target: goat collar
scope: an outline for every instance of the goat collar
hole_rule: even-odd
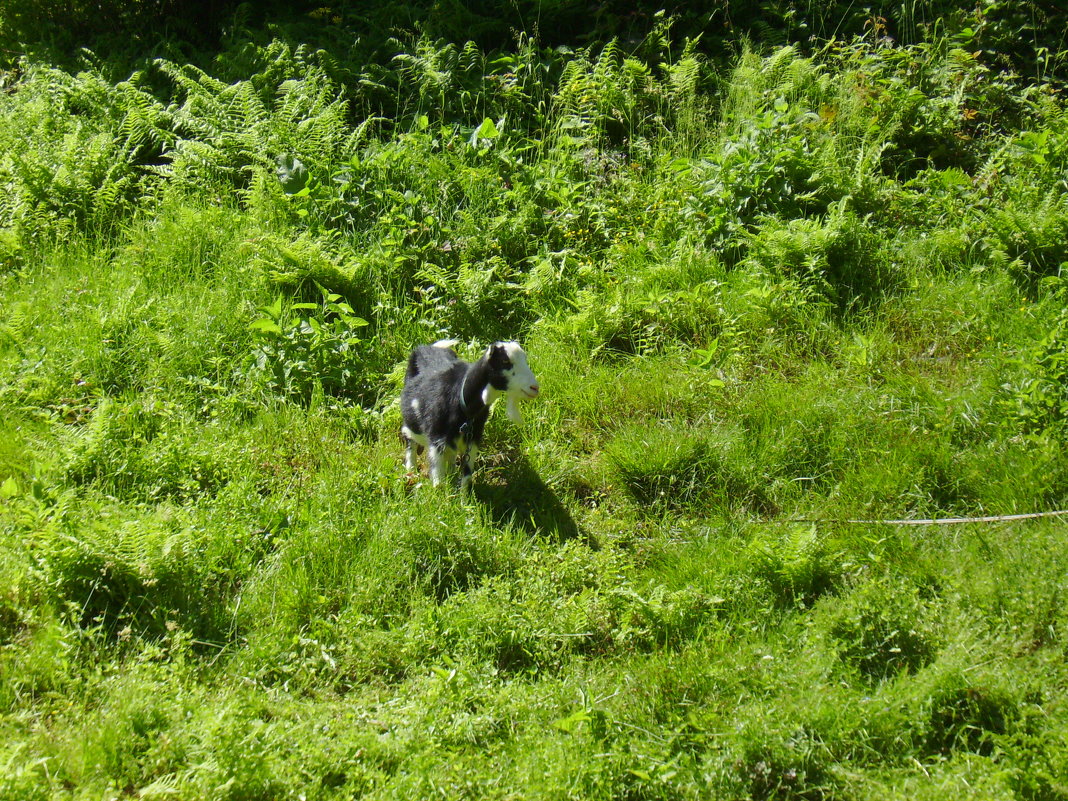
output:
[[[466,416],[470,417],[467,407],[465,396],[465,389],[468,372],[465,372],[460,388],[459,399],[461,409]]]
[[[490,379],[490,367],[485,357],[466,367],[461,383],[459,402],[460,409],[469,422],[473,420],[491,405],[498,391],[494,388]],[[478,390],[476,397],[469,402],[466,397],[466,386],[473,373],[475,377],[473,381]]]
[[[467,371],[464,375],[461,385],[459,398],[461,410],[469,420],[473,418],[473,415],[469,409],[465,396],[466,382],[471,371]]]

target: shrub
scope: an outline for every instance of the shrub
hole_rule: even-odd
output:
[[[153,66],[172,82],[174,101],[160,127],[174,135],[173,145],[153,169],[175,189],[198,197],[211,190],[234,193],[240,199],[258,174],[276,175],[279,159],[296,159],[321,181],[327,176],[327,166],[352,156],[365,128],[350,129],[346,122],[347,102],[339,96],[337,84],[322,63],[322,54],[302,45],[294,47],[276,39],[264,48],[258,74],[227,84],[191,64],[180,65],[161,58]]]
[[[174,403],[160,401],[150,396],[132,399],[128,396],[122,399],[102,399],[92,413],[88,425],[72,433],[70,448],[63,458],[63,469],[66,480],[76,484],[92,485],[102,490],[135,499],[190,498],[217,491],[229,478],[232,465],[215,447],[216,441],[205,437]]]
[[[800,728],[791,732],[772,727],[768,721],[746,726],[738,736],[739,742],[732,751],[732,759],[727,765],[725,783],[732,796],[751,798],[755,801],[786,801],[790,799],[809,799],[815,801],[834,796],[834,777],[829,767],[830,757],[825,748],[806,731]]]
[[[902,671],[915,671],[930,663],[937,655],[939,639],[936,633],[937,610],[932,603],[922,597],[917,587],[903,579],[872,579],[842,598],[836,609],[829,609],[825,630],[832,647],[844,663],[868,681],[880,681],[894,676]]]
[[[725,510],[748,505],[767,507],[769,499],[755,469],[744,462],[741,448],[730,436],[718,437],[704,431],[665,419],[648,424],[630,424],[623,427],[605,447],[605,456],[616,476],[634,500],[652,510],[694,510],[707,503]]]
[[[995,257],[1018,268],[1025,283],[1033,283],[1044,276],[1059,276],[1068,260],[1068,202],[1063,193],[1063,185],[1041,194],[1029,188],[1021,192],[1022,196],[1014,199],[986,218],[985,222],[990,231],[990,245]]]
[[[0,111],[0,143],[5,154],[0,160],[0,175],[7,190],[0,197],[0,228],[14,228],[24,240],[45,241],[77,232],[108,233],[131,211],[141,188],[131,153],[118,134],[119,109],[126,94],[93,71],[72,76],[55,69],[35,68],[30,72],[13,103],[5,103]]]
[[[967,751],[989,756],[1017,714],[1016,701],[1007,693],[999,688],[972,684],[964,674],[952,673],[944,678],[935,686],[926,702],[929,711],[926,747],[930,753],[944,755],[957,751]]]
[[[754,573],[767,584],[780,603],[808,605],[824,594],[835,589],[843,578],[842,556],[833,549],[827,535],[821,536],[816,525],[795,525],[779,529],[773,528],[765,535],[757,537],[748,545],[749,559]]]
[[[355,332],[368,322],[356,316],[351,306],[339,295],[320,287],[322,298],[320,303],[297,303],[286,306],[280,295],[272,306],[262,309],[266,316],[253,322],[251,326],[261,337],[254,350],[254,363],[256,370],[266,377],[270,387],[282,396],[309,403],[316,388],[330,395],[359,394],[367,377],[361,368],[366,344]],[[291,316],[293,311],[313,314]]]
[[[706,490],[706,484],[711,457],[707,443],[696,437],[691,432],[661,423],[650,426],[633,426],[625,429],[614,437],[607,447],[607,456],[625,486],[640,504],[674,507],[684,507],[698,499]]]
[[[735,134],[717,144],[717,149],[695,164],[692,175],[693,189],[683,213],[686,218],[701,223],[711,244],[727,249],[728,260],[742,253],[743,236],[763,216],[797,217],[818,208],[813,199],[811,179],[814,171],[813,148],[805,129],[805,112],[794,110],[782,96],[768,99],[766,108]]]
[[[1030,433],[1050,432],[1056,435],[1062,434],[1068,424],[1068,310],[1062,309],[1055,317],[1044,335],[1017,355],[1015,362],[1015,376],[1004,386],[1005,394],[1002,402],[1010,421]]]
[[[829,303],[843,312],[861,309],[876,303],[895,287],[894,276],[885,256],[879,252],[878,238],[874,232],[846,208],[846,202],[834,206],[824,220],[792,219],[782,222],[771,220],[749,238],[747,262],[766,275],[789,278],[797,282],[801,292],[816,302]]]

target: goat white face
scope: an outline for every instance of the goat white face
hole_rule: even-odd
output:
[[[537,397],[540,391],[540,387],[528,363],[527,355],[517,342],[513,342],[501,343],[511,365],[510,369],[506,368],[503,372],[507,376],[508,386],[505,392],[509,395],[515,395],[519,398],[531,399]]]
[[[506,408],[509,418],[516,422],[523,421],[518,406],[518,401],[536,398],[540,392],[540,386],[529,366],[526,353],[517,342],[503,342],[492,345],[490,349],[491,364],[495,366],[504,382],[504,387],[493,387],[506,396]]]

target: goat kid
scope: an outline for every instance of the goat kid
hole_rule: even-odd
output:
[[[497,342],[489,346],[478,361],[471,363],[461,360],[452,349],[455,340],[443,340],[430,345],[419,346],[410,354],[401,399],[403,422],[400,434],[406,445],[405,466],[409,472],[417,470],[415,448],[420,454],[427,449],[431,481],[434,486],[439,485],[459,455],[461,467],[460,489],[464,489],[470,481],[475,460],[492,404],[501,396],[506,398],[508,417],[518,423],[522,422],[518,402],[539,396],[540,387],[528,364],[526,354],[517,342]]]

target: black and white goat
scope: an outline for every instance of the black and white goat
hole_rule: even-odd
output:
[[[489,346],[478,361],[471,363],[461,360],[452,349],[455,341],[448,340],[418,347],[410,354],[401,401],[403,421],[401,435],[406,444],[405,466],[410,471],[416,470],[416,453],[427,449],[431,482],[437,487],[459,455],[461,464],[461,490],[468,485],[492,403],[501,396],[506,397],[508,417],[517,423],[522,421],[517,402],[538,396],[540,387],[528,364],[526,354],[517,342],[498,342]]]

